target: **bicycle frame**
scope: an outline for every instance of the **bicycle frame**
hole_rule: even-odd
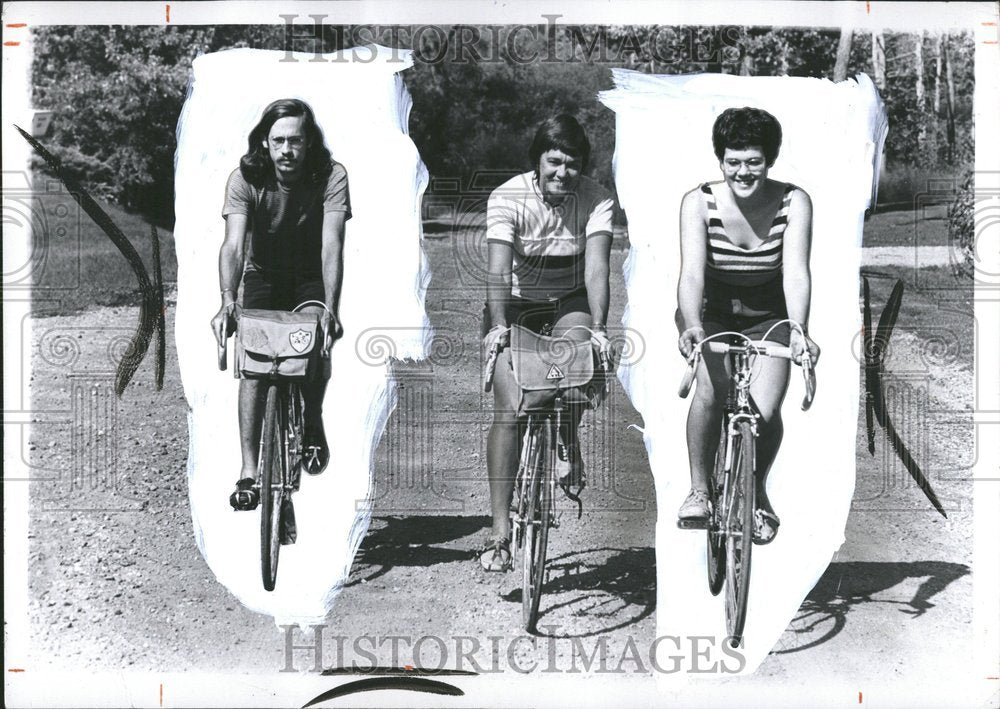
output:
[[[555,481],[553,460],[556,450],[556,437],[562,423],[563,408],[561,399],[556,399],[556,404],[552,412],[543,412],[529,414],[521,447],[521,453],[515,479],[515,500],[517,504],[512,522],[512,545],[517,547],[517,529],[528,521],[523,507],[527,504],[527,494],[528,474],[532,468],[541,465],[546,474],[543,483],[550,486],[554,494]],[[549,495],[548,518],[550,527],[558,527],[554,506],[554,495]],[[543,430],[546,434],[544,451],[538,443]],[[544,454],[549,460],[541,460]]]
[[[748,354],[741,352],[730,352],[731,374],[727,399],[723,415],[723,420],[726,430],[725,440],[719,443],[725,446],[723,453],[723,468],[724,472],[722,498],[726,516],[725,523],[721,529],[713,529],[710,524],[709,533],[719,535],[732,527],[733,499],[735,492],[731,489],[734,454],[734,442],[738,436],[737,430],[741,421],[748,421],[754,442],[758,436],[758,425],[759,413],[749,392],[751,373]],[[752,448],[754,455],[752,462],[752,470],[756,473],[756,444]]]
[[[284,463],[281,483],[275,482],[271,486],[275,491],[282,490],[289,492],[297,489],[292,472],[302,457],[303,409],[301,394],[298,382],[286,380],[279,380],[271,383],[278,388],[278,415],[279,427],[282,434],[280,438],[281,456]],[[258,455],[259,461],[263,446],[262,439]]]
[[[758,355],[792,359],[790,348],[763,342],[754,342],[739,333],[718,333],[697,344],[688,359],[689,368],[682,380],[679,395],[686,397],[693,383],[703,347],[729,358],[729,386],[725,407],[720,445],[725,447],[716,453],[716,467],[710,478],[709,493],[713,506],[707,522],[708,540],[707,554],[709,587],[714,596],[726,587],[726,619],[732,647],[736,647],[741,640],[747,611],[753,535],[757,468],[756,443],[760,413],[750,393],[754,358]],[[801,408],[806,411],[811,405],[815,391],[815,377],[809,355],[806,351],[801,358],[806,391]],[[742,337],[743,345],[733,345],[711,340],[729,336]],[[736,462],[737,445],[740,449],[740,464]],[[792,327],[802,330],[795,322]]]

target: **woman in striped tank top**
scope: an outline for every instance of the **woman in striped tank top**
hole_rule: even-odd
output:
[[[684,196],[680,214],[681,264],[678,291],[679,350],[686,358],[701,339],[722,331],[738,331],[753,339],[760,339],[776,322],[790,317],[807,330],[811,289],[809,259],[812,214],[811,199],[800,187],[767,178],[781,144],[781,126],[770,113],[752,108],[724,110],[713,126],[713,144],[724,178],[718,183],[704,183]],[[708,479],[716,455],[718,429],[728,385],[726,357],[705,351],[697,375],[698,383],[688,416],[687,436],[692,488],[677,515],[684,520],[707,518],[709,512]],[[757,450],[757,508],[754,543],[769,544],[781,524],[766,495],[766,476],[783,437],[780,408],[788,384],[789,363],[785,360],[762,357],[750,392],[762,415]],[[807,348],[815,363],[820,350],[810,338],[781,324],[768,337],[790,346],[797,364]]]

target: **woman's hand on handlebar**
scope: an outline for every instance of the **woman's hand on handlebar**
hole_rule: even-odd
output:
[[[598,327],[591,330],[591,344],[598,353],[599,360],[602,366],[606,371],[610,369],[612,365],[612,358],[613,352],[611,343],[604,329]]]
[[[683,331],[680,336],[678,342],[678,347],[680,352],[686,359],[690,358],[697,345],[707,337],[704,328],[700,326],[692,326]]]
[[[491,351],[495,345],[499,350],[509,346],[510,332],[510,327],[503,325],[496,325],[487,333],[483,340],[483,344],[486,350]]]
[[[820,355],[820,348],[814,341],[798,329],[793,327],[791,331],[789,344],[791,352],[791,358],[796,364],[801,365],[802,363],[803,354],[808,351],[811,365],[815,367]]]
[[[235,302],[231,302],[223,305],[211,321],[211,326],[219,347],[224,347],[227,339],[235,332],[237,323],[237,306]]]

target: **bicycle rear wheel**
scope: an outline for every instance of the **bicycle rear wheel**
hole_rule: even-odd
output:
[[[526,631],[534,633],[536,627],[546,559],[552,489],[551,479],[554,453],[555,438],[551,420],[545,419],[533,432],[529,429],[528,435],[534,435],[529,444],[529,465],[526,469],[525,492],[527,496],[524,519],[524,539],[522,551],[522,609],[523,621]]]
[[[724,525],[727,505],[724,497],[725,469],[725,460],[727,441],[727,429],[725,416],[722,421],[720,435],[713,474],[709,481],[709,494],[712,507],[707,529],[707,542],[706,546],[708,581],[710,592],[714,595],[718,595],[725,580],[726,559]]]
[[[265,590],[272,592],[275,586],[280,546],[281,510],[284,493],[284,476],[282,468],[285,461],[282,449],[283,429],[280,402],[279,383],[269,383],[261,432],[261,442],[258,465],[260,488],[261,522],[261,559],[262,579]]]
[[[736,647],[740,644],[746,618],[750,577],[753,528],[753,515],[755,499],[754,474],[754,438],[749,422],[741,420],[737,426],[737,437],[733,442],[733,459],[729,478],[731,489],[727,490],[728,504],[726,524],[726,609],[727,629],[731,646]]]

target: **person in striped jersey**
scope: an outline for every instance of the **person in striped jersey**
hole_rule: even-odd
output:
[[[700,185],[683,196],[680,218],[681,264],[678,289],[679,350],[686,358],[704,337],[723,331],[736,331],[758,341],[771,329],[768,339],[790,346],[796,364],[807,349],[815,364],[820,348],[807,336],[783,324],[771,327],[787,317],[799,322],[807,334],[811,283],[809,264],[812,212],[810,197],[803,189],[767,177],[781,145],[781,127],[776,118],[764,110],[746,107],[724,111],[714,123],[712,140],[724,179]],[[677,516],[686,521],[706,519],[709,513],[708,481],[716,453],[719,425],[729,381],[725,356],[704,351],[686,427],[692,487]],[[766,495],[766,476],[782,439],[780,407],[788,385],[789,361],[762,357],[750,392],[761,413],[757,455],[757,509],[754,542],[763,545],[773,540],[780,522]]]
[[[496,364],[494,386],[495,408],[487,443],[487,467],[490,486],[492,525],[490,536],[476,558],[486,571],[508,571],[511,567],[510,538],[510,511],[521,434],[515,414],[520,391],[513,376],[509,348],[510,326],[516,324],[539,333],[576,340],[590,339],[593,345],[606,354],[611,353],[606,324],[610,297],[609,268],[613,231],[614,196],[598,182],[585,175],[590,153],[590,142],[582,125],[572,116],[563,113],[542,121],[527,152],[532,170],[516,176],[496,188],[488,199],[486,219],[488,286],[481,333],[487,352],[496,344],[503,349]],[[573,409],[559,434],[560,443],[556,474],[575,484],[583,478],[583,463],[576,432],[582,411]]]

